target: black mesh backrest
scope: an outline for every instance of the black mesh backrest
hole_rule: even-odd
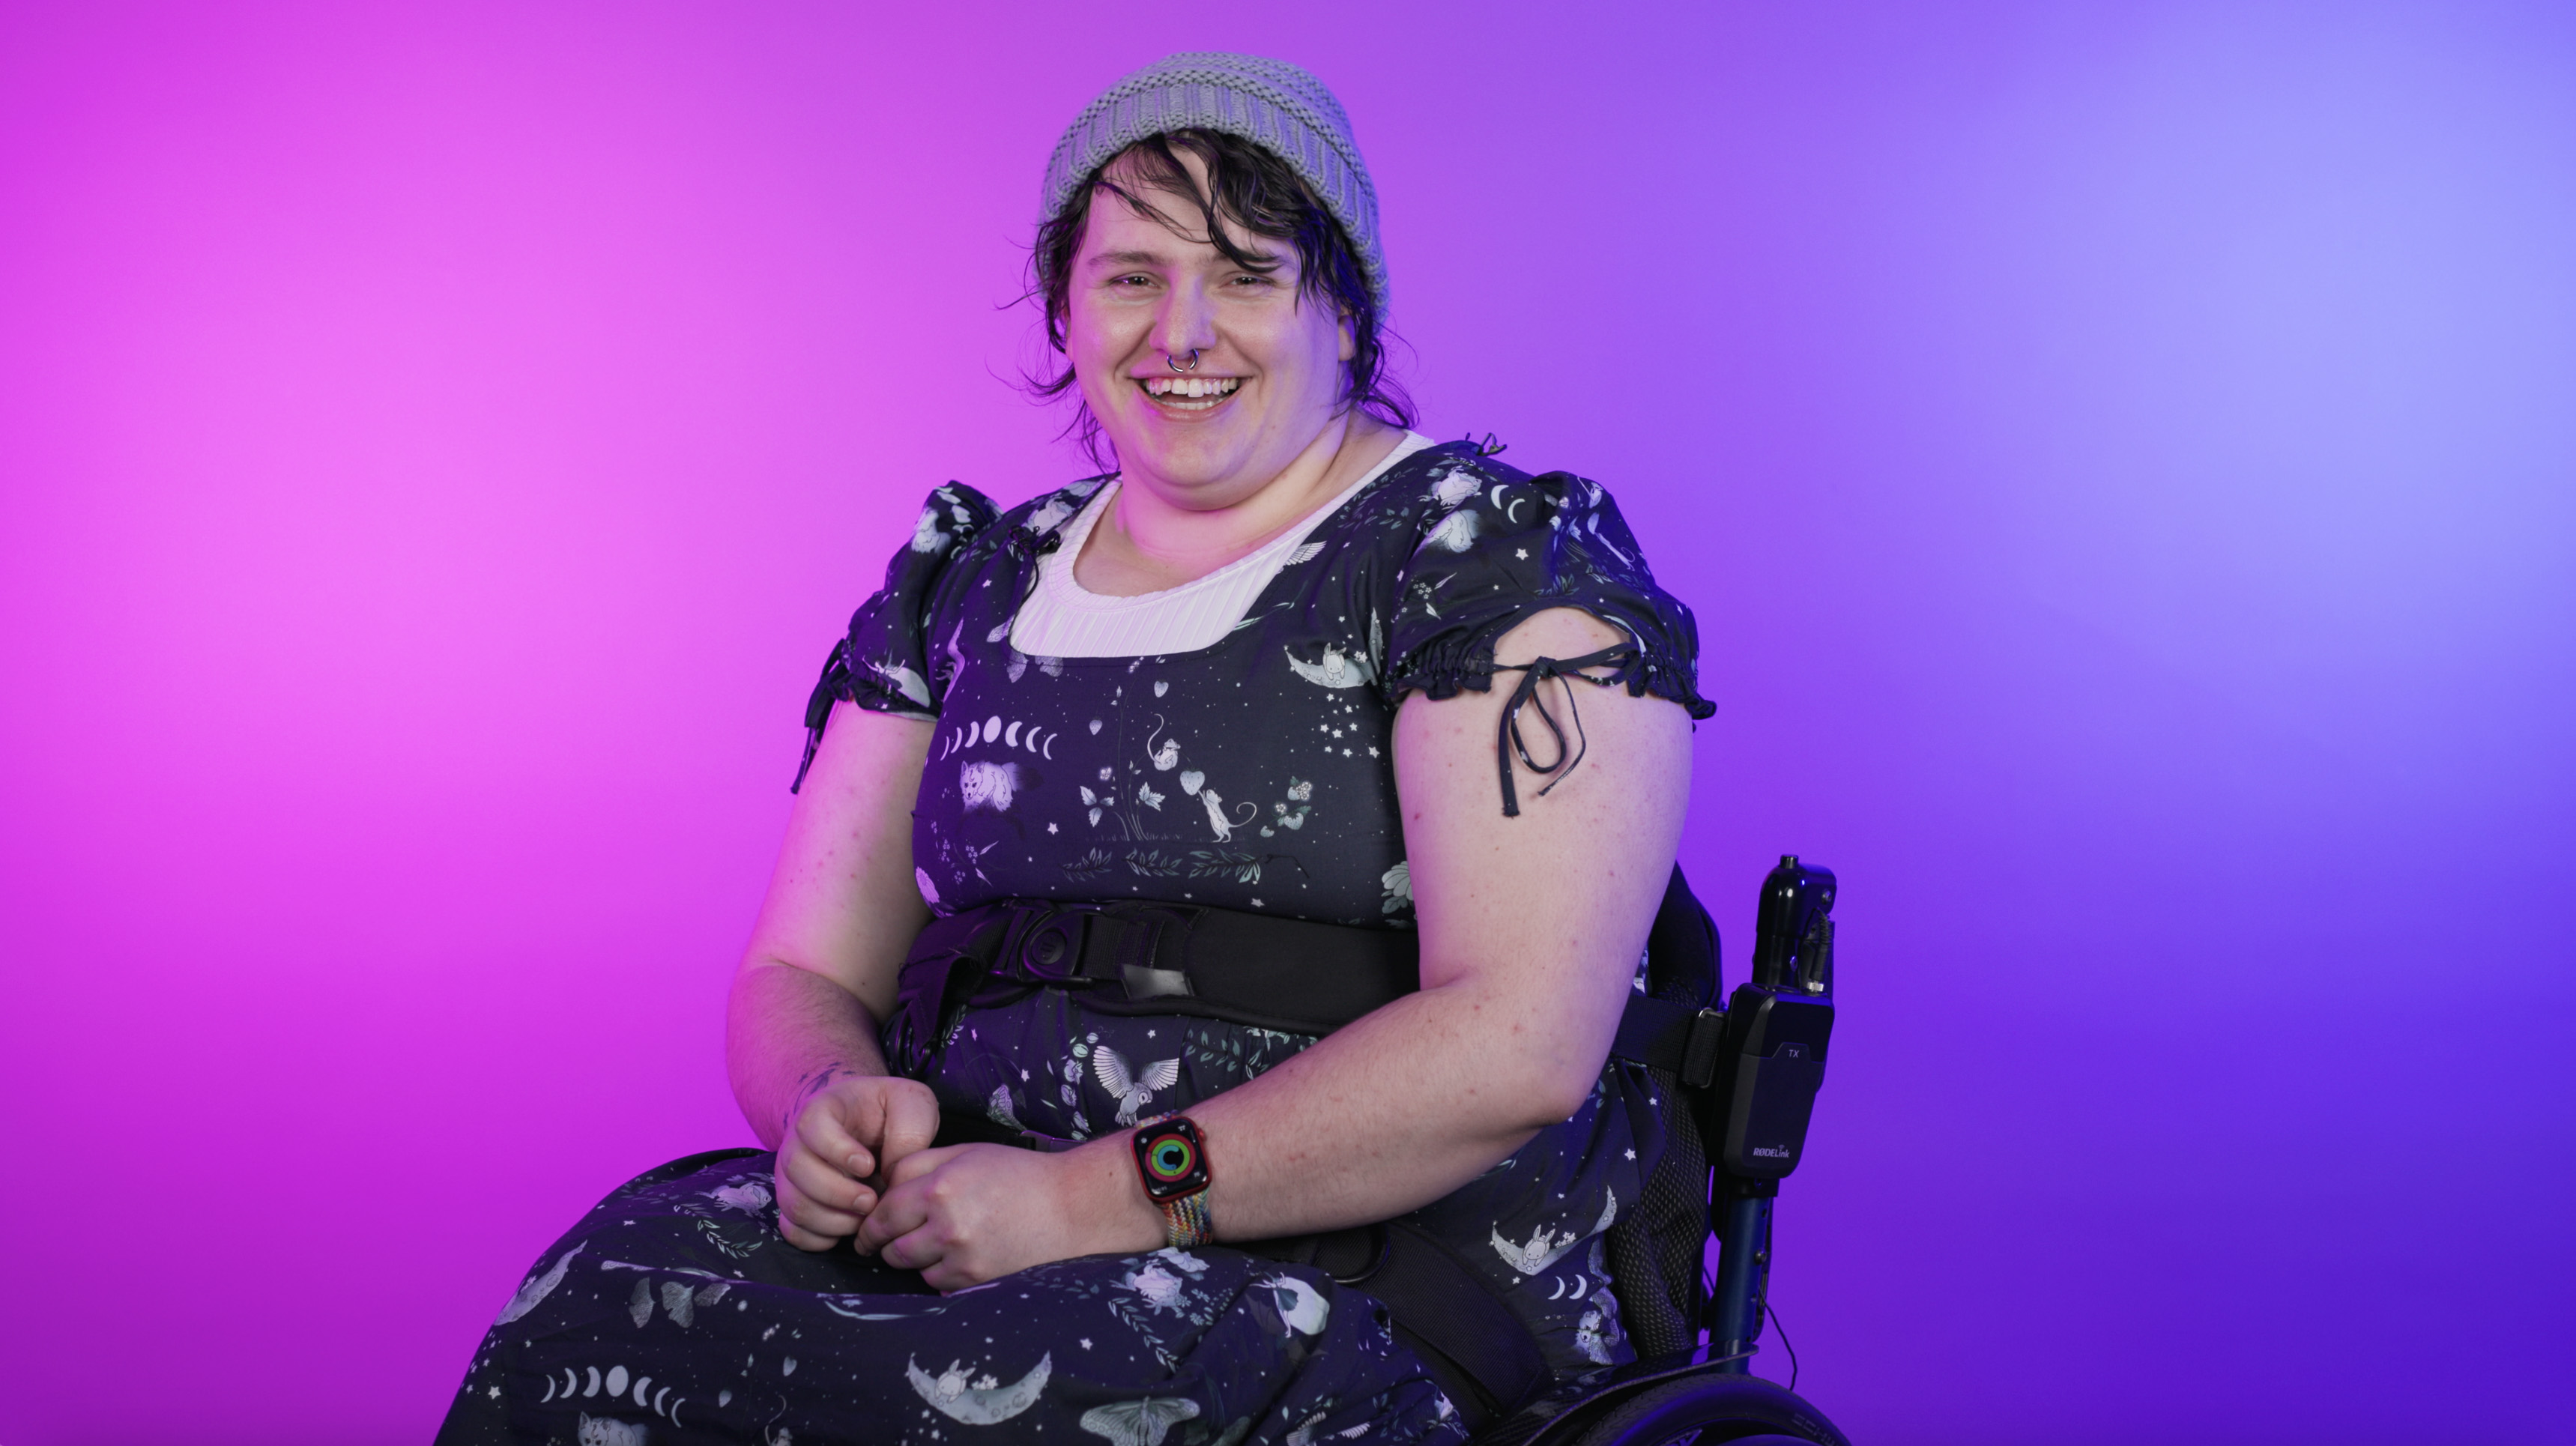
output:
[[[1698,1345],[1704,1258],[1709,1231],[1710,1170],[1695,1116],[1670,1072],[1651,1068],[1667,1145],[1646,1181],[1644,1197],[1621,1215],[1606,1237],[1606,1251],[1625,1326],[1639,1355],[1648,1358],[1691,1351]],[[1717,997],[1721,981],[1718,931],[1676,865],[1648,941],[1647,991],[1658,998],[1705,1008]]]

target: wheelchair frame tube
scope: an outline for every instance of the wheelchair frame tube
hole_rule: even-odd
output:
[[[1709,1306],[1710,1331],[1709,1356],[1715,1370],[1734,1374],[1750,1374],[1749,1358],[1762,1331],[1770,1255],[1771,1214],[1776,1191],[1775,1182],[1742,1180],[1720,1175],[1719,1179],[1724,1195],[1715,1208],[1723,1214],[1715,1223],[1722,1253]]]

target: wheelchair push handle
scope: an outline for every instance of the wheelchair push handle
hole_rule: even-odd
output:
[[[1803,864],[1796,855],[1785,855],[1764,881],[1757,912],[1757,934],[1752,966],[1752,981],[1774,991],[1830,996],[1832,987],[1834,925],[1830,915],[1836,892],[1836,877],[1829,869]]]

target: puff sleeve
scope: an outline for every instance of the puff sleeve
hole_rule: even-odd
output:
[[[1588,611],[1627,636],[1627,645],[1594,656],[1586,682],[1623,685],[1631,695],[1654,694],[1679,704],[1696,720],[1716,711],[1696,690],[1697,631],[1690,609],[1656,583],[1641,550],[1609,493],[1597,483],[1562,471],[1533,477],[1474,455],[1448,457],[1429,477],[1418,543],[1398,576],[1383,685],[1390,706],[1417,689],[1438,700],[1493,686],[1497,639],[1531,614],[1564,606]],[[1547,677],[1580,677],[1576,669],[1539,665],[1525,671],[1497,748],[1517,747],[1513,729],[1524,699]],[[1505,813],[1517,813],[1507,759],[1502,762]],[[1540,716],[1554,727],[1543,701]]]
[[[835,702],[847,701],[870,711],[925,718],[937,716],[948,678],[929,656],[928,623],[960,554],[997,520],[998,510],[991,500],[972,487],[952,481],[930,492],[919,515],[913,537],[888,563],[883,587],[856,610],[845,635],[833,644],[806,708],[807,741],[791,792],[801,786]]]

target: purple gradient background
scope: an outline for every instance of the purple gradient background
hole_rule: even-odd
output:
[[[932,483],[957,476],[1014,501],[1077,471],[1045,414],[1009,390],[1033,329],[1011,300],[1042,158],[1062,122],[1110,77],[1168,50],[1220,45],[1300,58],[1341,91],[1377,168],[1411,381],[1435,435],[1497,430],[1518,462],[1607,480],[1706,630],[1691,866],[1741,953],[1760,870],[1792,847],[1842,871],[1847,1015],[1809,1166],[1785,1191],[1777,1295],[1813,1396],[1864,1442],[2576,1441],[2569,905],[2576,888],[2576,21],[2564,5],[1836,5],[1112,7],[0,4],[0,855],[0,1437],[10,1444],[425,1440],[477,1336],[539,1249],[610,1184],[668,1156],[746,1140],[720,1071],[719,1002],[775,846],[812,670]]]

